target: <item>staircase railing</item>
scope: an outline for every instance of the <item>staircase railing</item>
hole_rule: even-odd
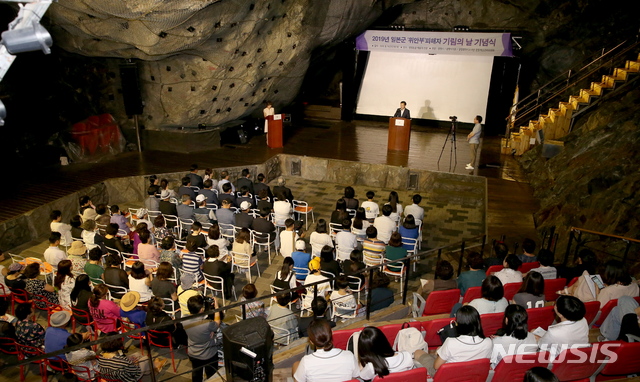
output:
[[[557,76],[541,87],[536,91],[521,99],[511,107],[511,112],[507,117],[507,135],[516,127],[523,125],[524,121],[537,118],[541,114],[540,111],[543,107],[548,107],[549,102],[562,95],[568,90],[580,82],[590,77],[602,68],[607,67],[611,70],[617,65],[625,61],[628,53],[640,46],[637,34],[634,39],[628,39],[607,50],[604,47],[601,52],[594,58],[588,59],[580,65],[570,69]]]

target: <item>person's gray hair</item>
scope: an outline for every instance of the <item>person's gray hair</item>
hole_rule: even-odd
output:
[[[191,201],[191,197],[189,195],[185,194],[184,193],[181,197],[181,200],[184,204],[184,202]]]
[[[284,177],[280,176],[279,178],[278,176],[277,182],[279,186],[284,186],[286,182]]]

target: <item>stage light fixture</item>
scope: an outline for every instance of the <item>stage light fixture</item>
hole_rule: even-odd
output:
[[[6,118],[6,109],[2,101],[0,99],[0,126],[4,126],[4,118]]]
[[[36,21],[35,21],[29,26],[5,31],[1,34],[2,39],[1,43],[5,46],[7,50],[10,54],[14,54],[32,51],[41,50],[46,54],[50,54],[50,48],[53,42],[50,34],[45,28]]]

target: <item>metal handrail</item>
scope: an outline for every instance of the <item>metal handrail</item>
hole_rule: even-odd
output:
[[[576,84],[590,76],[597,71],[609,64],[613,65],[615,61],[626,55],[631,50],[638,47],[640,44],[636,35],[636,41],[625,40],[607,51],[602,50],[602,53],[596,58],[576,69],[570,69],[557,76],[541,87],[536,91],[523,98],[513,105],[510,114],[506,117],[507,125],[509,131],[520,124],[522,120],[553,99],[557,97]],[[630,44],[619,51],[626,44]]]

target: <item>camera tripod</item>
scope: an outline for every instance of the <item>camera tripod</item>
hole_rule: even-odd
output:
[[[457,157],[456,136],[456,132],[457,118],[451,118],[451,127],[443,144],[442,148],[437,164],[439,171],[440,169],[439,164],[446,146],[451,136],[450,152],[449,163],[449,172],[455,171],[457,163]],[[453,169],[452,166],[452,158],[453,160]]]

